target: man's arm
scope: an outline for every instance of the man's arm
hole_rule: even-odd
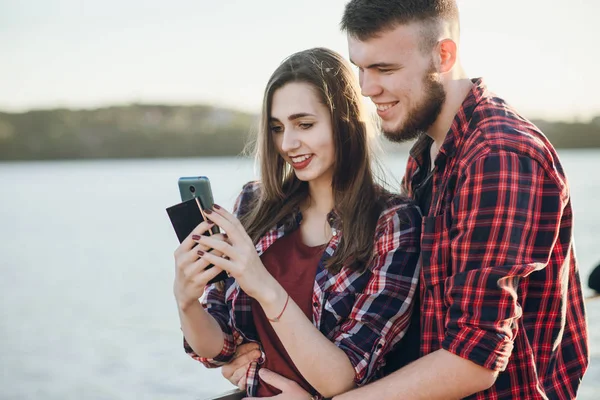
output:
[[[487,369],[444,350],[438,350],[379,380],[362,388],[334,397],[335,400],[401,400],[416,400],[459,399],[491,387],[496,379],[497,373]]]
[[[517,294],[520,280],[533,272],[546,267],[559,229],[564,199],[568,198],[560,181],[550,176],[533,159],[508,152],[488,154],[466,167],[457,184],[455,196],[452,203],[452,218],[450,250],[453,274],[443,281],[446,314],[439,317],[445,320],[445,336],[441,348],[391,375],[369,386],[340,396],[335,399],[448,399],[464,397],[486,389],[494,384],[497,373],[505,369],[511,354],[519,318],[522,312]]]

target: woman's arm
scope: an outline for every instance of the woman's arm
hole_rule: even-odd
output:
[[[217,357],[221,352],[224,346],[225,338],[220,326],[214,318],[204,310],[200,302],[197,301],[185,307],[178,306],[179,316],[182,330],[187,344],[198,357],[210,359]]]
[[[336,328],[333,342],[320,332],[289,297],[285,291],[263,266],[250,240],[237,220],[226,211],[218,208],[207,216],[228,233],[232,245],[208,238],[202,238],[201,242],[220,251],[229,256],[230,260],[221,259],[208,254],[203,257],[231,273],[246,293],[258,301],[269,318],[273,319],[281,314],[280,320],[271,324],[295,365],[306,380],[320,393],[328,397],[347,391],[359,383],[364,383],[372,377],[384,355],[407,329],[418,273],[417,269],[420,216],[415,207],[405,208],[413,212],[393,210],[387,214],[384,230],[376,244],[374,262],[369,268],[371,275],[364,293],[357,294],[356,301],[348,319],[340,322]]]
[[[326,397],[330,397],[347,391],[354,388],[355,371],[346,353],[327,338],[317,329],[293,300],[288,295],[280,284],[274,280],[268,284],[269,289],[256,299],[260,304],[268,318],[272,319],[279,315],[283,312],[278,322],[271,322],[272,326],[295,365],[303,376],[318,392]],[[287,299],[288,303],[283,311]]]
[[[174,253],[176,267],[175,269],[174,294],[176,299],[181,326],[184,336],[184,347],[189,354],[200,360],[214,358],[221,354],[224,349],[228,348],[227,343],[225,332],[229,332],[227,321],[228,316],[223,295],[212,286],[208,287],[206,295],[206,306],[222,320],[220,323],[204,309],[198,300],[207,286],[208,282],[223,270],[217,267],[206,270],[208,263],[200,258],[199,252],[210,250],[203,245],[196,245],[197,239],[213,225],[204,221],[183,241]]]

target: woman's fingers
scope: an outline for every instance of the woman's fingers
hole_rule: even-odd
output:
[[[228,237],[226,235],[219,233],[220,234],[215,234],[208,236],[209,235],[193,236],[192,239],[195,243],[196,242],[198,246],[194,247],[193,250],[211,251],[213,249],[201,243],[201,238],[204,237],[209,237],[213,239],[221,241],[230,244]]]
[[[196,247],[190,251],[190,256],[193,260],[184,270],[185,276],[190,279],[197,275],[207,268],[211,263],[202,258],[199,252],[208,253],[201,250]],[[222,253],[216,250],[212,250],[211,253],[217,255],[215,256],[221,257]]]
[[[221,240],[208,236],[203,236],[197,241],[205,247],[213,249],[221,253],[219,256],[223,254],[229,258],[234,259],[235,252],[231,244],[228,242]],[[202,251],[205,253],[207,251]]]
[[[208,209],[204,211],[208,219],[212,221],[220,227],[226,232],[228,237],[232,240],[232,243],[241,242],[247,234],[238,219],[234,216],[222,208],[215,208],[219,206],[215,206],[212,210]]]
[[[199,238],[211,228],[215,225],[209,221],[203,221],[190,233],[178,247],[175,252],[175,258],[182,253],[187,252],[195,246],[197,242],[194,240]]]
[[[210,236],[211,238],[225,242],[231,244],[231,243],[227,235],[223,233],[218,233],[220,234],[214,234]]]
[[[207,283],[221,272],[223,272],[221,268],[214,266],[212,268],[206,269],[210,263],[203,259],[198,259],[197,261],[190,265],[188,267],[184,272],[184,280],[187,285],[191,285],[195,287],[206,286]]]
[[[201,259],[205,260],[207,263],[212,264],[228,272],[233,276],[238,271],[234,263],[228,259],[216,255],[208,252],[201,255]]]
[[[206,286],[210,280],[211,280],[221,273],[223,271],[220,267],[215,266],[206,270],[205,270],[198,275],[198,283],[204,286]]]

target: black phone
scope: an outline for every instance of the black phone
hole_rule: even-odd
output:
[[[193,177],[179,177],[178,184],[181,200],[184,202],[195,198],[199,199],[202,210],[202,214],[204,209],[212,209],[214,202],[210,181],[206,176],[197,176]],[[217,225],[210,230],[214,233],[219,233],[219,229]]]
[[[197,185],[195,178],[183,178],[179,180],[180,193],[183,186],[181,182],[186,182],[187,188],[186,190],[195,195],[192,196],[185,196],[186,200],[183,200],[184,196],[182,192],[182,202],[166,209],[167,213],[180,243],[187,238],[194,229],[202,222],[207,219],[204,213],[205,206],[202,203],[203,199],[212,208],[213,202],[212,193],[210,189],[210,183],[206,187],[207,177],[202,185]],[[208,282],[213,283],[225,280],[228,276],[225,270]],[[219,232],[218,227],[215,228],[203,233],[208,236]],[[215,265],[209,264],[206,269],[212,268]],[[194,189],[190,189],[190,185],[194,185]]]

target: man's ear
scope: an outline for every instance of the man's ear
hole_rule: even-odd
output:
[[[456,62],[457,58],[457,46],[456,42],[451,39],[442,39],[436,47],[436,52],[435,56],[438,63],[438,69],[439,73],[446,73],[452,70]]]

